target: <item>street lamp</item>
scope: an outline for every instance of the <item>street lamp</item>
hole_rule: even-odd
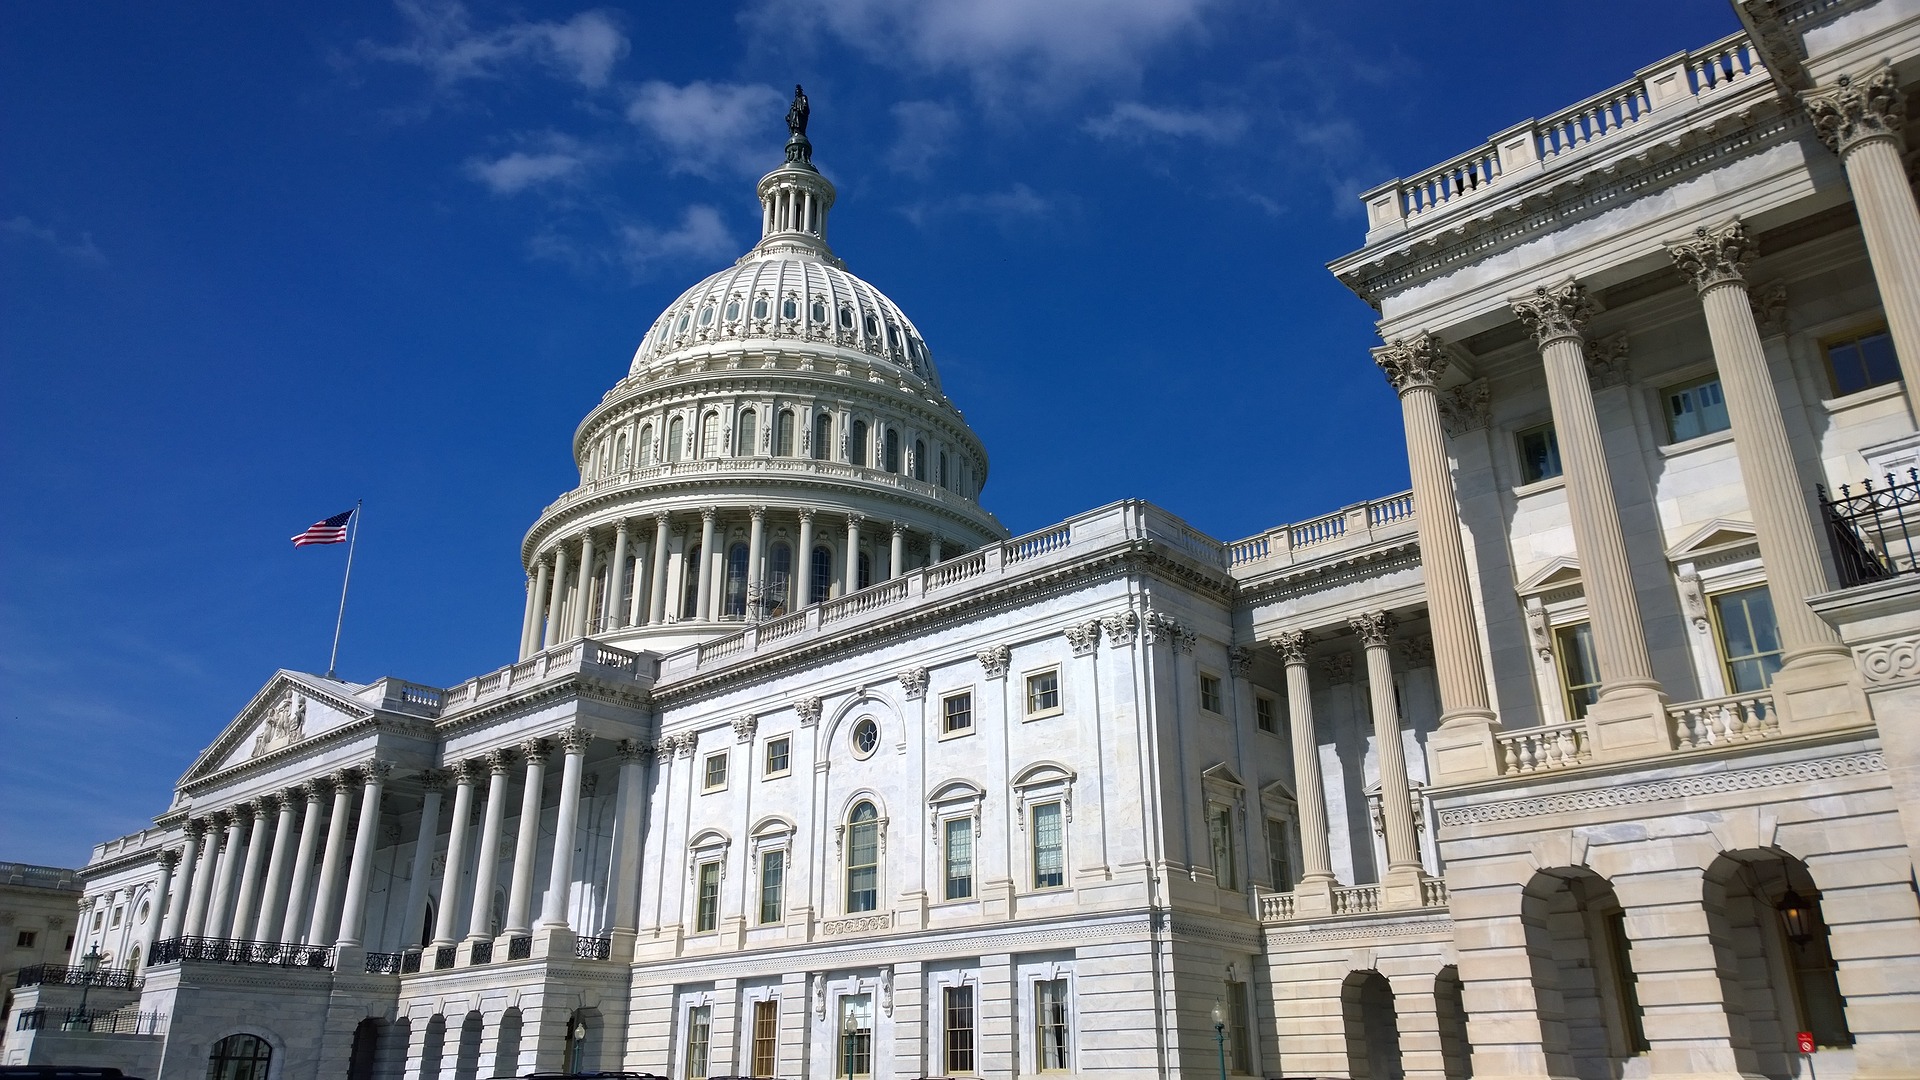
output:
[[[1219,1057],[1219,1064],[1221,1080],[1227,1080],[1227,1071],[1225,1053],[1225,1032],[1226,1028],[1224,1010],[1221,1001],[1216,998],[1211,1011],[1211,1017],[1216,1036],[1216,1044]]]
[[[1777,904],[1788,937],[1797,945],[1803,945],[1813,936],[1813,915],[1808,902],[1790,887]]]
[[[74,1028],[85,1021],[89,993],[91,985],[99,970],[104,957],[97,943],[81,959],[82,991],[78,1009],[69,1015],[69,1028]]]

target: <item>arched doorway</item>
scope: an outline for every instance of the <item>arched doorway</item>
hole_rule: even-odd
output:
[[[1470,1080],[1472,1075],[1471,1058],[1471,1045],[1468,1039],[1462,984],[1455,966],[1446,966],[1436,975],[1434,992],[1444,1080]]]
[[[1730,1018],[1744,1019],[1747,1043],[1755,1056],[1753,1068],[1766,1076],[1787,1077],[1799,1073],[1796,1032],[1808,1031],[1820,1048],[1845,1048],[1853,1044],[1821,905],[1821,895],[1805,863],[1791,855],[1770,848],[1723,854],[1707,869],[1702,899],[1717,952],[1729,959],[1719,967],[1723,996]]]
[[[1401,1058],[1399,1033],[1392,989],[1386,978],[1377,971],[1352,971],[1342,986],[1342,1009],[1347,1039],[1350,1077],[1354,1080],[1404,1080],[1405,1073]]]
[[[216,1042],[210,1054],[207,1080],[268,1080],[272,1051],[270,1045],[259,1036],[248,1033],[235,1033]]]
[[[379,1033],[379,1022],[371,1017],[361,1021],[355,1028],[350,1048],[347,1075],[348,1080],[374,1080],[378,1054]]]
[[[1537,872],[1523,893],[1522,919],[1544,1042],[1548,1050],[1549,1073],[1589,1080],[1613,1080],[1621,1074],[1625,1062],[1647,1050],[1629,940],[1625,932],[1624,913],[1608,881],[1582,866]],[[1561,1006],[1556,1011],[1547,1004],[1557,998]]]

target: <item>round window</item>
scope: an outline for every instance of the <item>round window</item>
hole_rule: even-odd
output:
[[[876,721],[870,717],[863,717],[855,724],[852,734],[853,747],[857,756],[863,758],[870,756],[878,745],[878,729]]]

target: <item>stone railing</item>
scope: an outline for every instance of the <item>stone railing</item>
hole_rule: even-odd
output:
[[[583,936],[576,939],[574,956],[578,959],[604,961],[611,957],[611,936]]]
[[[370,974],[390,974],[394,975],[418,973],[421,969],[422,953],[418,948],[399,952],[368,952],[365,958],[365,973]]]
[[[1588,762],[1592,756],[1589,731],[1584,720],[1571,723],[1498,732],[1496,739],[1501,769],[1504,774],[1521,774],[1568,767]]]
[[[1415,512],[1411,491],[1351,506],[1295,524],[1279,526],[1264,533],[1228,545],[1230,565],[1236,570],[1269,561],[1285,565],[1319,557],[1341,546],[1358,546],[1395,536],[1411,534],[1415,531]]]
[[[143,988],[143,980],[127,969],[111,968],[97,968],[91,971],[84,968],[45,964],[38,964],[20,968],[16,976],[16,986],[23,988],[38,985],[67,985],[138,991]]]
[[[1331,892],[1331,916],[1342,917],[1410,911],[1425,911],[1449,906],[1449,894],[1446,884],[1440,879],[1423,877],[1420,883],[1420,907],[1413,909],[1386,906],[1382,887],[1377,884],[1335,886]],[[1301,912],[1297,892],[1261,893],[1256,898],[1257,916],[1262,923],[1306,922],[1316,916]]]
[[[1428,907],[1444,907],[1450,904],[1450,893],[1445,881],[1437,878],[1423,878],[1421,882],[1422,900],[1423,904]]]
[[[1674,744],[1678,749],[1685,750],[1756,740],[1779,733],[1779,723],[1770,692],[1764,692],[1716,698],[1668,706],[1667,713],[1673,725]]]
[[[1334,888],[1332,892],[1332,911],[1334,915],[1346,915],[1370,913],[1380,910],[1381,892],[1379,885],[1357,885]]]
[[[78,1010],[50,1010],[46,1006],[20,1011],[15,1022],[15,1030],[45,1030],[50,1024],[59,1029],[70,1033],[80,1031],[96,1034],[155,1035],[161,1033],[167,1026],[167,1014],[155,1011],[144,1012],[130,1008],[96,1012]]]
[[[592,670],[602,674],[614,673],[631,678],[644,675],[641,655],[611,647],[590,639],[577,639],[555,646],[524,661],[469,680],[443,691],[434,715],[452,715],[512,692],[551,679]]]
[[[13,862],[0,862],[0,884],[64,891],[80,891],[74,870]],[[157,835],[162,831],[155,828],[95,847],[94,860],[99,861],[103,851],[115,844],[125,844],[130,841],[143,841],[151,834]]]
[[[1519,178],[1553,166],[1589,147],[1617,141],[1622,133],[1682,112],[1734,86],[1765,79],[1768,73],[1757,50],[1742,31],[1694,52],[1684,53],[1643,71],[1634,78],[1540,120],[1530,120],[1497,135],[1484,144],[1406,179],[1397,179],[1361,194],[1367,209],[1370,240],[1472,201],[1486,192],[1512,184]]]

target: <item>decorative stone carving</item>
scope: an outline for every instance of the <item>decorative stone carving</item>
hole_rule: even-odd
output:
[[[882,1009],[886,1015],[891,1016],[893,1012],[893,975],[891,965],[881,968],[880,979],[880,993]]]
[[[375,758],[370,760],[362,765],[360,769],[364,782],[374,781],[385,782],[390,776],[394,768],[393,762]]]
[[[1435,661],[1434,644],[1432,635],[1420,635],[1403,639],[1396,644],[1404,668],[1409,669],[1434,666]]]
[[[1182,653],[1191,653],[1197,635],[1173,617],[1149,609],[1144,621],[1146,642],[1152,644],[1164,640],[1176,650]]]
[[[794,707],[803,727],[813,727],[817,725],[821,716],[822,708],[822,700],[816,696],[809,696],[798,700],[794,703]]]
[[[444,792],[450,778],[450,770],[434,768],[430,768],[422,771],[419,775],[419,782],[424,792]]]
[[[1538,286],[1528,295],[1510,301],[1511,308],[1541,348],[1557,340],[1579,337],[1597,308],[1584,287],[1573,279],[1556,286]]]
[[[453,783],[457,785],[471,785],[478,779],[481,773],[479,761],[469,760],[455,761],[448,766],[448,772]]]
[[[1530,643],[1541,663],[1551,665],[1553,658],[1551,636],[1545,609],[1538,607],[1528,607],[1525,614]]]
[[[182,851],[178,849],[166,849],[159,853],[157,860],[159,866],[162,870],[171,871],[177,867],[182,857]]]
[[[1483,378],[1456,386],[1438,396],[1438,406],[1443,427],[1449,436],[1457,437],[1471,431],[1485,429],[1490,422],[1489,383]]]
[[[1010,648],[1005,645],[995,645],[979,651],[976,656],[987,678],[997,680],[1006,678],[1010,664]]]
[[[1415,388],[1434,388],[1448,366],[1448,360],[1433,334],[1423,332],[1408,339],[1395,339],[1371,350],[1371,355],[1397,393],[1403,394]]]
[[[397,822],[390,822],[382,827],[382,842],[389,846],[397,845],[401,841],[402,833],[402,826]]]
[[[812,991],[813,1008],[816,1020],[824,1020],[826,1015],[826,997],[825,990],[826,978],[824,974],[814,976]]]
[[[1841,74],[1832,87],[1804,92],[1802,98],[1819,138],[1834,152],[1844,155],[1854,146],[1870,139],[1887,138],[1899,143],[1904,122],[1904,98],[1899,88],[1898,79],[1889,62],[1863,79]]]
[[[1623,332],[1593,343],[1586,353],[1590,388],[1597,391],[1622,385],[1627,381],[1628,372],[1629,336]]]
[[[1284,663],[1304,665],[1307,661],[1307,652],[1313,641],[1311,634],[1305,630],[1290,630],[1279,633],[1270,643],[1281,656]]]
[[[1103,617],[1101,623],[1107,635],[1108,646],[1130,645],[1138,631],[1139,615],[1130,609]]]
[[[497,775],[503,775],[510,771],[514,760],[512,752],[505,748],[496,748],[485,753],[484,760],[490,773]]]
[[[255,740],[250,756],[257,757],[298,741],[303,737],[306,699],[290,690],[283,693],[267,710],[262,727]]]
[[[592,798],[596,794],[600,779],[600,774],[596,772],[587,772],[582,775],[580,781],[580,793],[583,798]]]
[[[1240,646],[1232,646],[1227,651],[1228,664],[1230,675],[1235,678],[1244,678],[1250,673],[1254,655],[1253,650]]]
[[[1385,648],[1388,644],[1397,621],[1386,611],[1375,611],[1357,614],[1349,617],[1349,624],[1360,637],[1364,645],[1371,648]]]
[[[1668,245],[1668,251],[1676,267],[1686,274],[1698,291],[1703,292],[1714,286],[1729,283],[1745,284],[1745,270],[1757,251],[1742,222],[1736,219],[1726,224],[1712,228],[1702,226],[1695,229],[1690,239]]]
[[[584,754],[591,744],[594,737],[590,733],[583,729],[576,727],[564,730],[557,736],[563,748],[564,752]]]
[[[1866,682],[1873,685],[1901,682],[1920,677],[1920,637],[1910,637],[1861,647],[1856,650],[1857,660]]]
[[[1775,282],[1750,288],[1749,299],[1762,338],[1782,336],[1788,333],[1787,291],[1784,283]]]
[[[924,698],[929,680],[928,670],[923,667],[912,667],[897,673],[897,678],[904,690],[906,699],[913,700]]]
[[[678,736],[675,743],[676,756],[683,759],[693,758],[698,745],[698,734],[691,732],[687,732]]]
[[[1075,657],[1091,655],[1098,645],[1101,629],[1101,620],[1093,619],[1084,623],[1067,626],[1064,631]]]
[[[654,746],[634,739],[623,739],[616,744],[615,753],[623,764],[631,763],[642,764],[652,761],[656,751]]]
[[[521,756],[529,763],[536,762],[545,764],[549,756],[551,748],[549,741],[543,738],[533,738],[522,743],[519,748]]]
[[[1319,658],[1325,681],[1331,685],[1347,684],[1352,682],[1354,669],[1353,656],[1350,652],[1341,652]]]
[[[757,716],[749,714],[731,720],[731,725],[737,743],[742,744],[751,743],[754,739],[758,724]]]
[[[1706,633],[1710,631],[1710,623],[1707,604],[1701,579],[1696,572],[1687,571],[1676,576],[1683,610],[1697,632]]]

